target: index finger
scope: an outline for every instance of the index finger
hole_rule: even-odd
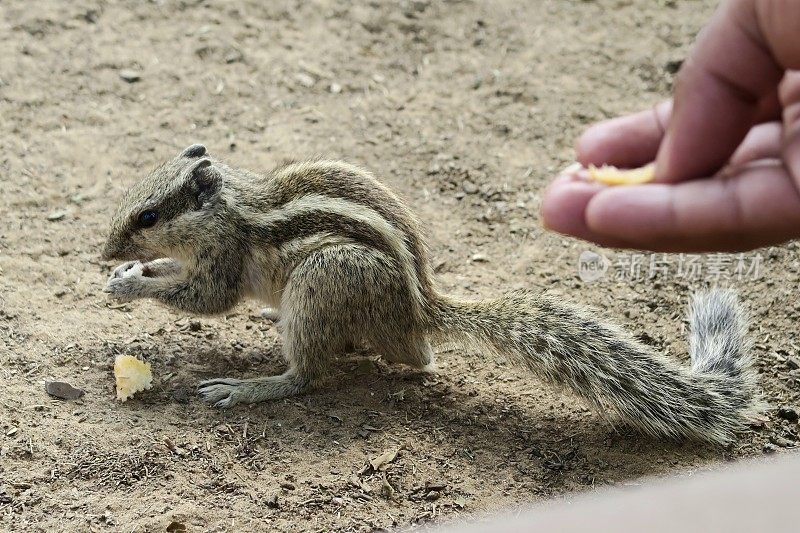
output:
[[[671,114],[672,100],[666,100],[650,109],[626,116],[616,118],[602,122],[591,127],[581,135],[576,144],[577,159],[583,166],[608,164],[623,168],[636,168],[652,162],[655,158]]]
[[[585,219],[587,228],[599,239],[616,239],[630,243],[634,247],[660,251],[739,251],[786,241],[800,235],[800,196],[791,177],[781,164],[759,164],[742,167],[732,177],[695,180],[674,184],[651,184],[636,186],[607,188],[594,195],[586,204]]]
[[[606,120],[590,127],[581,136],[576,143],[577,160],[584,166],[592,165],[599,166],[606,164],[624,168],[636,168],[654,161],[671,118],[672,100],[666,100],[649,109],[629,115]],[[755,122],[759,124],[781,119],[781,111],[777,89],[762,99],[759,103]]]

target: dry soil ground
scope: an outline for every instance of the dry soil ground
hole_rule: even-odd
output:
[[[794,446],[798,427],[774,414],[728,449],[654,441],[611,426],[571,397],[543,385],[497,358],[462,350],[440,349],[441,373],[431,378],[358,355],[339,363],[328,387],[288,401],[217,411],[199,402],[192,390],[203,378],[274,373],[283,368],[275,325],[258,316],[258,303],[248,303],[225,317],[194,319],[146,302],[113,307],[100,291],[112,266],[97,259],[115,199],[151,166],[192,142],[203,141],[215,155],[253,169],[267,168],[282,159],[321,155],[347,159],[370,168],[407,199],[425,222],[442,288],[463,296],[490,297],[510,287],[550,289],[573,301],[592,304],[671,356],[685,357],[684,307],[692,290],[708,283],[706,274],[682,277],[671,271],[654,278],[584,283],[576,274],[577,257],[588,245],[542,231],[537,211],[541,191],[554,172],[572,159],[571,140],[591,121],[651,105],[668,93],[675,71],[714,2],[679,0],[536,1],[497,0],[366,2],[326,1],[1,1],[0,10],[0,529],[23,531],[75,531],[254,530],[359,531],[424,524],[606,485],[631,483],[645,475],[688,474],[709,465]],[[722,279],[738,288],[752,313],[755,350],[765,396],[774,406],[798,404],[797,245],[761,250],[761,279]],[[150,360],[157,379],[154,389],[123,405],[114,401],[111,363],[120,352]],[[66,402],[47,397],[43,382],[56,377],[86,390],[82,400]],[[398,452],[384,471],[374,472],[368,462],[386,452]],[[700,258],[708,269],[726,258]]]

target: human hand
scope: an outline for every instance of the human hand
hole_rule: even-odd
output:
[[[679,74],[673,99],[648,111],[600,123],[587,130],[577,143],[578,161],[585,165],[606,163],[622,167],[637,167],[656,160],[656,183],[633,186],[608,187],[568,175],[557,178],[546,191],[542,209],[545,225],[552,229],[608,246],[670,251],[699,251],[744,250],[800,238],[800,74],[790,70],[800,68],[800,37],[795,28],[800,17],[800,2],[789,0],[731,0],[723,3],[701,35]]]

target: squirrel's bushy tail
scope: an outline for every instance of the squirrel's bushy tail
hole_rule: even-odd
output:
[[[630,425],[653,436],[698,439],[722,443],[728,443],[757,410],[755,377],[751,367],[746,319],[735,295],[727,291],[714,291],[696,295],[690,309],[690,367],[666,358],[619,328],[600,319],[599,312],[575,307],[550,296],[539,296],[520,290],[493,301],[467,302],[439,296],[432,307],[430,333],[444,340],[462,340],[503,355],[549,381],[567,386],[602,411],[611,406]]]

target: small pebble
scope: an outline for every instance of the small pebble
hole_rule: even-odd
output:
[[[780,418],[787,420],[791,422],[796,422],[800,417],[795,409],[789,406],[783,406],[779,408],[777,413]]]
[[[467,194],[474,194],[478,192],[478,188],[475,184],[468,180],[464,180],[463,184],[462,182],[462,187],[463,191]]]
[[[56,398],[67,400],[75,400],[80,398],[86,393],[82,390],[74,387],[67,382],[55,381],[45,381],[45,389],[48,394]]]
[[[313,77],[307,74],[303,73],[298,73],[295,77],[298,83],[304,87],[309,88],[313,87],[317,81]]]
[[[229,64],[243,61],[243,54],[240,50],[236,49],[232,49],[226,53],[224,58],[225,62]]]
[[[67,213],[64,211],[54,211],[47,215],[47,220],[50,221],[58,221],[62,220],[66,217]]]
[[[274,492],[266,496],[266,503],[267,507],[275,509],[279,508],[279,501],[277,492]]]
[[[118,72],[121,79],[129,83],[133,83],[137,82],[141,80],[141,73],[134,70],[129,69],[125,69]]]
[[[70,202],[77,205],[81,205],[87,198],[85,195],[81,194],[76,194],[70,197]]]
[[[671,60],[666,62],[664,66],[664,70],[670,74],[676,74],[680,69],[683,63],[683,60],[680,59],[676,60]]]
[[[436,491],[430,491],[425,495],[425,499],[429,501],[434,501],[439,499],[440,497],[440,492]]]

